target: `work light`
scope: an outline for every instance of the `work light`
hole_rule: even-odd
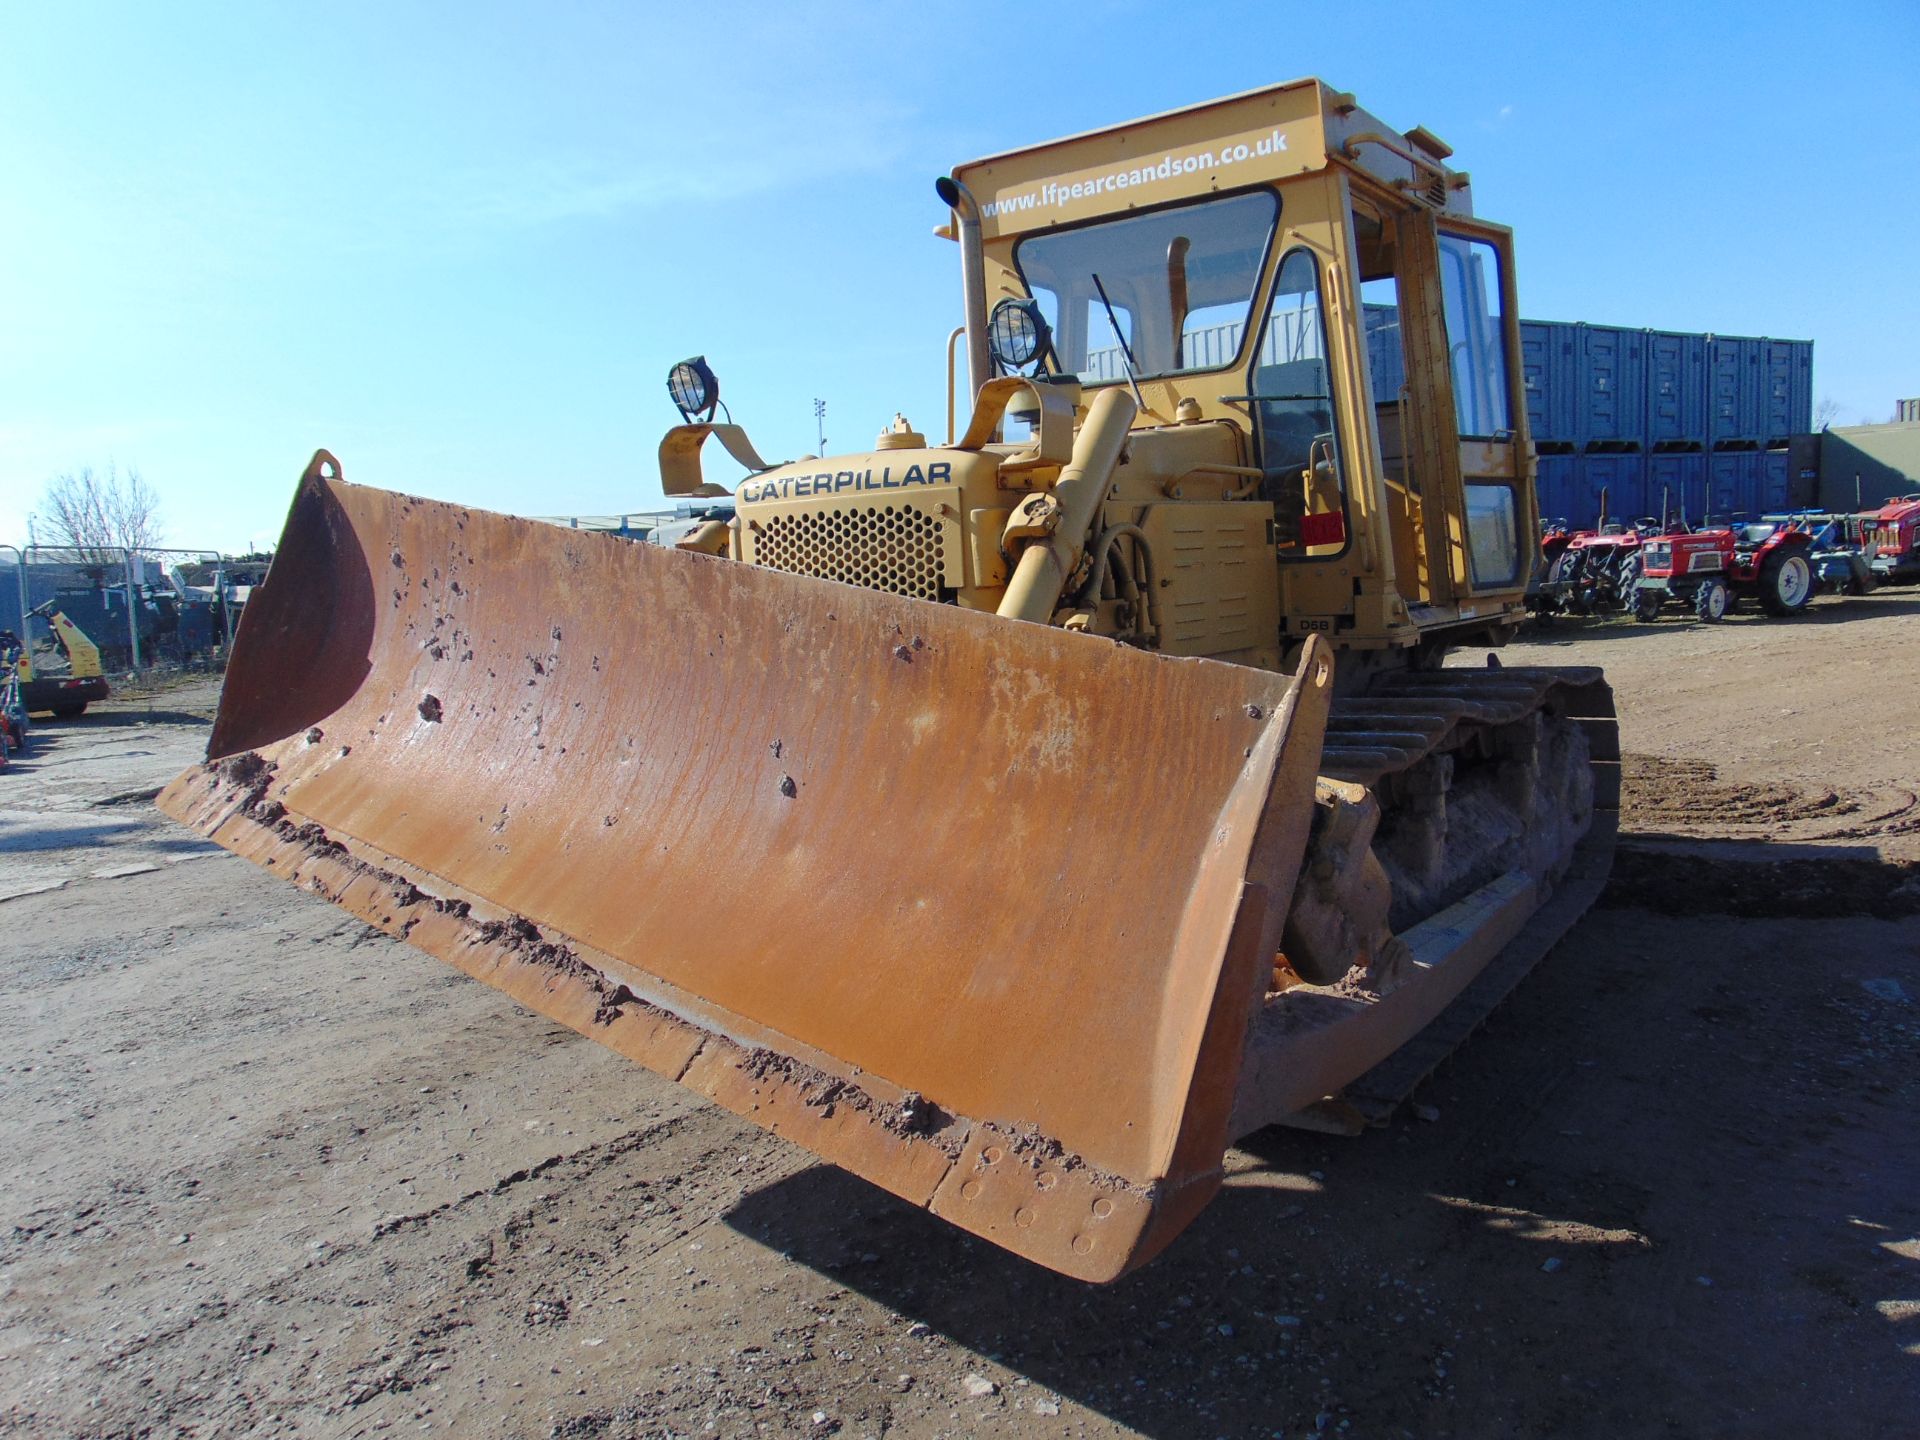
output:
[[[697,417],[703,420],[710,419],[718,403],[719,393],[718,381],[703,356],[697,356],[672,366],[667,383],[670,397],[685,420],[692,422]]]
[[[995,306],[989,321],[989,344],[993,357],[1003,369],[1017,370],[1031,363],[1044,353],[1049,342],[1047,325],[1036,302],[1029,299],[1007,298]]]

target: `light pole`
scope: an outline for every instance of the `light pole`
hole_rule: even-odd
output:
[[[13,550],[16,556],[16,581],[18,593],[19,629],[17,637],[23,645],[27,643],[26,638],[29,628],[27,620],[29,591],[27,581],[27,569],[26,552],[11,545],[5,545],[0,548]]]
[[[30,593],[28,569],[28,556],[36,549],[35,524],[37,516],[32,512],[28,512],[27,519],[29,543],[25,550],[17,554],[18,563],[17,572],[21,631],[20,636],[22,645],[27,644],[28,626],[27,618]]]
[[[826,411],[826,402],[822,399],[816,398],[813,403],[814,414],[816,419],[818,455],[825,457],[826,443],[824,432],[824,418]]]

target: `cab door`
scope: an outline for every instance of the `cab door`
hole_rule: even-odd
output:
[[[1510,236],[1489,226],[1483,230],[1438,229],[1436,255],[1446,341],[1446,368],[1451,387],[1461,482],[1451,520],[1454,580],[1461,600],[1520,589],[1524,581],[1523,562],[1535,524],[1532,488],[1527,482],[1528,456],[1524,406],[1516,385],[1513,361],[1517,337]]]

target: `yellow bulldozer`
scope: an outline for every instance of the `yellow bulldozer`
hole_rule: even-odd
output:
[[[975,1234],[1069,1275],[1106,1282],[1157,1254],[1218,1191],[1229,1144],[1275,1122],[1351,1133],[1389,1113],[1593,902],[1610,865],[1619,778],[1611,693],[1598,670],[1441,665],[1449,650],[1502,644],[1519,625],[1536,513],[1521,375],[1511,234],[1472,215],[1468,178],[1428,131],[1396,132],[1317,80],[1282,85],[961,166],[937,185],[960,256],[965,323],[949,342],[950,435],[936,445],[898,419],[869,453],[767,464],[728,416],[704,360],[674,366],[668,384],[685,420],[660,445],[663,488],[708,506],[708,519],[652,546],[348,484],[324,451],[302,478],[269,576],[244,613],[206,763],[171,784],[160,805],[207,836],[631,1058]],[[700,453],[712,437],[749,472],[731,492],[704,477]]]

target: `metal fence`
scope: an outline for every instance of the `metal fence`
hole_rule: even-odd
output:
[[[223,562],[217,551],[167,548],[133,552],[117,547],[8,546],[0,547],[12,564],[13,584],[0,586],[0,627],[27,639],[30,626],[27,617],[44,606],[58,609],[100,649],[103,667],[111,673],[126,673],[160,666],[205,667],[221,664],[237,618],[236,587],[221,583]],[[185,564],[214,572],[215,584],[196,586],[181,580],[178,567]]]

